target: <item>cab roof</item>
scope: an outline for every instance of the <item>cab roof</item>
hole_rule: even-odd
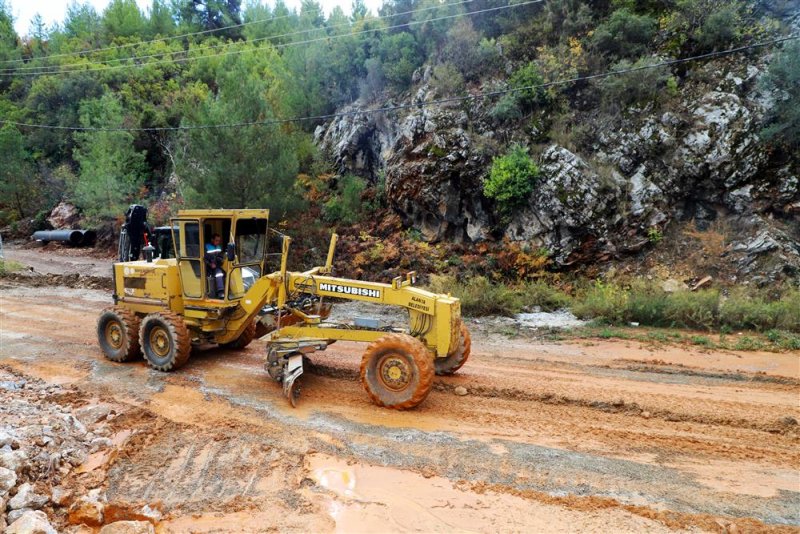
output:
[[[189,210],[179,210],[176,218],[198,218],[202,219],[215,218],[233,218],[235,217],[240,219],[244,218],[269,219],[269,209],[191,209]]]

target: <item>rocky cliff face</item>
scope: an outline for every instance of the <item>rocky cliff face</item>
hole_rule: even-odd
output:
[[[732,223],[729,250],[744,275],[759,272],[770,279],[785,273],[795,277],[800,269],[800,166],[796,156],[778,158],[768,153],[758,136],[765,112],[776,95],[765,94],[757,83],[763,67],[728,60],[699,66],[681,87],[680,94],[658,107],[630,110],[610,121],[598,111],[575,112],[574,122],[585,122],[592,133],[579,149],[551,143],[532,144],[531,132],[499,126],[490,120],[486,102],[476,101],[449,107],[416,108],[397,117],[357,116],[344,118],[318,130],[317,139],[342,172],[355,172],[372,179],[383,172],[390,205],[427,239],[471,242],[502,238],[548,249],[557,265],[605,259],[644,249],[670,221],[691,220],[702,231],[720,217]],[[542,174],[525,206],[513,215],[509,224],[500,227],[491,202],[482,195],[482,184],[493,159],[511,140],[533,145]],[[418,102],[437,97],[424,82],[411,101]]]

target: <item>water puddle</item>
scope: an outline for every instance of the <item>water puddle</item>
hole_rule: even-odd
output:
[[[480,493],[457,487],[448,479],[409,471],[360,463],[354,463],[318,453],[306,456],[308,474],[317,486],[304,489],[309,499],[320,503],[320,493],[327,494],[322,501],[328,514],[335,522],[335,532],[509,532],[565,532],[590,529],[591,521],[601,520],[604,524],[613,525],[612,529],[646,529],[654,526],[647,521],[614,511],[597,512],[604,517],[588,518],[573,511],[515,496],[487,491]]]

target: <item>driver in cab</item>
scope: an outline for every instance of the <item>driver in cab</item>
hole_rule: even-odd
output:
[[[215,281],[216,295],[218,299],[224,299],[224,279],[225,275],[222,267],[223,259],[221,241],[221,234],[216,233],[212,235],[211,242],[205,245],[205,254],[204,258],[209,274],[214,276]]]

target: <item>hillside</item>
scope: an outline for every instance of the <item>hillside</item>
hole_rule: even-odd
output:
[[[146,14],[131,0],[115,0],[100,14],[88,5],[72,4],[63,23],[50,29],[34,23],[30,36],[15,35],[7,5],[0,8],[0,145],[5,156],[0,165],[0,227],[23,236],[46,225],[49,212],[62,200],[79,207],[85,225],[101,226],[117,220],[129,202],[147,203],[157,224],[183,206],[270,207],[278,219],[305,232],[311,249],[331,226],[345,233],[346,263],[355,274],[373,276],[402,267],[475,274],[495,269],[509,279],[548,269],[588,269],[589,274],[614,266],[643,273],[666,264],[686,280],[711,273],[729,283],[751,279],[764,286],[800,273],[800,165],[795,151],[800,145],[800,47],[797,40],[800,12],[793,2],[653,0],[488,2],[484,0],[388,2],[374,15],[356,1],[349,17],[339,7],[326,17],[319,4],[306,0],[299,11],[253,2],[155,2]],[[712,261],[691,261],[686,247],[711,245]]]

